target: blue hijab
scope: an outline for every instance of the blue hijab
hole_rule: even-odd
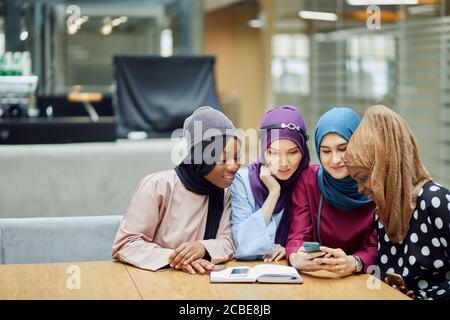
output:
[[[350,211],[366,204],[371,203],[371,200],[358,191],[357,182],[349,176],[339,180],[332,177],[321,165],[318,171],[317,176],[319,187],[324,198],[333,206],[345,210]],[[361,117],[355,112],[349,108],[333,108],[321,116],[317,123],[315,131],[315,146],[317,155],[320,162],[320,145],[324,136],[329,133],[337,133],[348,142],[361,121]]]

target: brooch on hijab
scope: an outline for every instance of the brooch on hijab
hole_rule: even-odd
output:
[[[295,130],[297,131],[304,137],[305,141],[308,141],[309,137],[306,133],[301,127],[294,124],[295,123],[291,123],[285,124],[287,123],[282,123],[280,124],[270,125],[260,128],[261,130],[278,129],[285,129],[285,128],[289,129],[293,131]]]

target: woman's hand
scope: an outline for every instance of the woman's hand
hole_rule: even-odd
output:
[[[388,277],[385,277],[385,278],[384,282],[386,283],[393,288],[408,296],[409,298],[414,299],[416,298],[414,293],[413,291],[408,289],[405,284],[399,286],[395,284],[395,282]]]
[[[267,188],[269,192],[270,193],[279,193],[281,189],[280,185],[277,180],[273,177],[267,165],[262,165],[260,171],[260,178],[261,180]]]
[[[289,261],[291,265],[298,269],[302,271],[309,271],[309,272],[321,270],[320,264],[315,261],[315,259],[324,255],[324,252],[307,253],[303,246],[295,253],[292,253],[289,257]]]
[[[285,248],[282,246],[278,244],[275,244],[274,250],[272,255],[268,255],[264,256],[264,262],[278,261],[284,258],[286,254]]]
[[[206,274],[212,271],[219,271],[224,269],[226,267],[223,265],[216,265],[204,259],[198,259],[193,261],[189,264],[185,265],[181,268],[182,271],[191,274]]]
[[[193,261],[204,257],[206,253],[206,250],[202,243],[198,241],[189,241],[191,242],[186,242],[182,244],[174,250],[172,254],[170,255],[169,260],[170,267],[175,267],[176,269],[180,269],[189,264]]]
[[[345,275],[351,274],[356,271],[356,264],[355,257],[350,255],[346,255],[346,254],[341,248],[333,249],[328,247],[322,246],[320,248],[321,251],[326,253],[326,257],[317,258],[313,260],[321,265],[321,269]]]

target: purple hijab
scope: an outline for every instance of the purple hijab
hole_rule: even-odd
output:
[[[287,139],[297,144],[302,154],[302,159],[298,168],[294,174],[287,180],[283,181],[277,179],[281,187],[280,197],[273,212],[279,212],[283,209],[285,209],[276,233],[275,239],[275,243],[285,246],[289,227],[289,222],[291,194],[292,187],[304,168],[308,167],[310,160],[309,150],[306,141],[306,127],[303,116],[295,107],[286,105],[267,111],[263,117],[260,126],[261,130],[260,139],[262,155],[259,159],[248,165],[250,185],[256,202],[261,208],[268,195],[268,190],[264,184],[259,178],[261,165],[265,163],[264,153],[273,141]],[[266,129],[265,128],[275,127],[280,126],[280,128]],[[281,128],[284,124],[290,127]],[[303,130],[303,134],[298,130]]]

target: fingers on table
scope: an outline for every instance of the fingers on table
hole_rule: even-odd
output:
[[[195,270],[194,269],[191,265],[188,265],[184,267],[183,270],[185,272],[192,274],[196,274]]]
[[[188,253],[181,262],[185,265],[192,263],[192,261],[196,260],[201,257],[200,256],[199,252],[193,251],[192,251]]]
[[[191,246],[190,245],[186,245],[176,256],[172,261],[170,266],[174,266],[178,269],[182,267],[182,262],[184,262],[184,260],[183,258],[190,252],[191,248]]]
[[[213,270],[215,265],[212,263],[206,260],[202,259],[198,261],[200,262],[199,263],[204,269],[210,271],[208,270]]]
[[[203,274],[204,272],[205,274],[205,270],[199,262],[195,261],[194,260],[191,264],[192,267],[197,271]]]
[[[267,255],[264,260],[265,262],[278,261],[285,257],[285,249],[281,246],[278,245],[275,249],[273,254],[271,255]]]
[[[285,249],[283,249],[285,248],[281,249],[279,253],[277,255],[274,260],[277,261],[278,261],[284,258],[286,255]]]
[[[169,257],[169,261],[171,262],[185,247],[187,244],[188,243],[184,243],[182,244],[173,251]]]

